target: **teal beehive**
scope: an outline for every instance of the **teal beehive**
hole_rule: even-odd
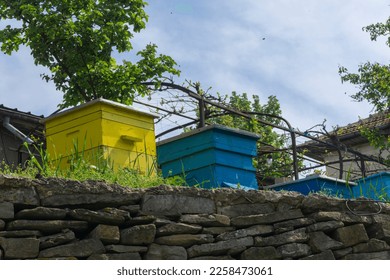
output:
[[[223,187],[237,187],[253,189],[257,189],[256,170],[253,165],[253,158],[257,153],[257,147],[256,143],[259,138],[257,134],[252,133],[219,125],[213,125],[198,129],[157,143],[157,160],[164,177],[183,175],[188,185],[193,186],[199,186],[204,188]]]

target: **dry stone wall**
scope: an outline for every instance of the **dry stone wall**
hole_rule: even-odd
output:
[[[55,179],[42,179],[32,180],[0,176],[0,259],[90,259],[94,260],[189,259],[225,260],[284,259],[330,260],[337,259],[390,259],[390,208],[388,204],[364,200],[352,200],[348,201],[316,195],[303,196],[296,193],[265,191],[248,191],[225,189],[206,190],[193,188],[163,186],[147,189],[126,188],[97,181],[80,182]]]

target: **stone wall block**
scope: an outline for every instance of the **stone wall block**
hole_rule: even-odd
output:
[[[272,225],[256,225],[251,227],[234,231],[228,232],[223,233],[217,236],[216,240],[220,241],[223,240],[228,240],[246,237],[249,236],[256,236],[269,235],[274,232],[274,229]]]
[[[60,232],[65,229],[69,229],[75,231],[84,231],[88,229],[88,224],[86,221],[64,220],[15,220],[8,223],[6,227],[7,230],[38,230],[43,232],[52,233]]]
[[[185,248],[184,247],[176,246],[169,246],[165,245],[151,244],[146,254],[145,255],[145,259],[148,260],[187,260],[187,252]]]
[[[9,202],[0,202],[0,219],[4,219],[6,220],[13,219],[14,217],[14,204]]]
[[[274,260],[281,259],[281,254],[274,248],[276,247],[269,246],[267,247],[252,247],[244,251],[241,255],[241,259],[244,260]]]
[[[190,224],[197,224],[203,226],[213,227],[218,226],[229,226],[230,224],[230,219],[228,216],[217,214],[198,214],[194,215],[182,215],[179,220],[180,222]]]
[[[241,216],[245,216],[262,214],[266,214],[271,213],[275,211],[275,207],[274,204],[270,203],[254,203],[252,204],[239,204],[221,207],[217,207],[217,213],[220,214],[228,216],[231,218]]]
[[[106,225],[100,224],[93,229],[89,235],[90,238],[95,238],[101,240],[103,244],[114,244],[119,243],[120,239],[120,233],[119,228],[118,226]]]
[[[345,247],[349,247],[355,245],[359,243],[366,242],[369,240],[367,233],[363,224],[356,224],[350,226],[339,228],[335,231],[334,235],[333,235],[335,239],[343,243]]]
[[[142,260],[142,259],[139,253],[119,253],[117,254],[94,254],[88,257],[87,260]]]
[[[0,175],[0,184],[1,188],[0,195],[0,202],[9,202],[19,206],[25,206],[30,207],[39,206],[40,200],[35,188],[31,179],[22,178],[18,178],[10,176],[4,175]]]
[[[304,217],[300,209],[296,209],[294,210],[279,212],[275,212],[268,214],[253,215],[247,216],[242,216],[236,217],[231,219],[231,223],[233,226],[242,227],[246,227],[259,224],[271,224],[287,220],[302,218]]]
[[[318,222],[311,225],[307,227],[307,231],[310,232],[318,231],[329,232],[333,231],[336,229],[344,226],[344,223],[340,221],[328,221],[326,222]]]
[[[290,243],[305,243],[309,238],[307,234],[306,235],[306,230],[305,228],[302,228],[298,229],[280,234],[267,237],[255,237],[255,246],[265,247],[266,246],[278,246]]]
[[[37,257],[39,253],[39,240],[36,238],[0,238],[0,247],[4,253],[4,259],[33,259]]]
[[[367,243],[361,243],[356,245],[352,247],[353,251],[353,253],[369,253],[373,252],[386,251],[390,250],[390,247],[385,241],[376,239],[372,238],[374,239],[370,239]]]
[[[84,240],[77,241],[69,244],[57,246],[40,251],[39,258],[68,257],[85,258],[95,254],[100,254],[105,252],[105,248],[100,240],[96,239],[82,239]]]
[[[332,251],[331,250],[327,250],[318,254],[312,255],[302,258],[300,259],[305,260],[335,260],[335,257]]]
[[[277,250],[282,257],[285,258],[300,258],[306,256],[311,255],[311,250],[310,246],[306,244],[296,243],[289,243],[291,244],[286,244],[281,246],[277,248]]]
[[[164,236],[176,234],[196,234],[201,232],[202,230],[202,226],[198,225],[191,225],[183,223],[170,223],[157,228],[156,235],[157,236]]]
[[[36,207],[37,208],[29,209],[24,209],[16,213],[15,217],[16,219],[20,219],[43,220],[62,220],[66,218],[68,211],[67,209],[56,208]]]
[[[246,238],[242,238],[234,240],[225,241],[221,241],[214,243],[205,244],[199,245],[195,245],[187,249],[188,257],[192,258],[200,256],[205,256],[222,255],[227,253],[230,249],[238,247],[248,247],[253,246],[254,242],[252,237],[244,237]]]
[[[0,231],[2,231],[5,227],[5,221],[4,221],[0,219]]]
[[[173,235],[160,237],[156,238],[154,242],[161,245],[178,246],[184,247],[186,248],[195,245],[203,244],[208,243],[212,243],[214,240],[213,236],[209,234],[195,234],[197,235],[189,234],[179,234],[177,235]]]
[[[39,238],[40,242],[40,250],[44,249],[57,246],[71,242],[75,240],[76,240],[75,233],[68,229],[66,229],[59,233],[53,235],[45,236]]]
[[[342,248],[343,247],[343,243],[335,240],[330,237],[323,232],[321,231],[318,231],[314,232],[310,232],[309,235],[309,241],[308,243],[314,253],[317,253],[329,250],[338,249]]]
[[[86,209],[74,209],[69,212],[70,217],[71,217],[77,220],[87,221],[87,222],[95,224],[120,225],[125,222],[125,218],[123,214],[114,213],[103,211],[94,211]]]
[[[216,213],[216,209],[214,201],[208,198],[200,197],[196,197],[181,195],[170,194],[162,195],[155,195],[147,194],[143,196],[141,207],[141,211],[146,214],[151,214],[157,216],[179,216],[182,214],[199,214],[197,213],[209,214]]]
[[[146,245],[151,244],[154,240],[156,232],[156,228],[154,224],[149,224],[151,225],[141,225],[135,226],[121,230],[120,233],[120,243],[124,245]]]

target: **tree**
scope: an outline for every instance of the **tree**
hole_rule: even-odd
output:
[[[359,102],[365,100],[372,104],[376,112],[380,112],[385,114],[389,114],[390,106],[390,65],[367,62],[358,66],[358,73],[350,73],[346,67],[339,67],[339,72],[342,82],[348,82],[358,87],[359,91],[351,96],[355,100]],[[383,135],[377,130],[373,130],[362,127],[361,134],[367,138],[371,145],[379,150],[378,156],[381,157],[384,151],[390,152],[390,140],[389,135]],[[363,28],[363,30],[369,32],[371,40],[375,41],[380,37],[387,36],[386,44],[390,47],[390,16],[386,22],[373,24]],[[388,156],[386,162],[390,165],[390,156]]]
[[[137,54],[140,59],[136,62],[125,61],[118,65],[112,55],[116,51],[120,53],[131,51],[133,47],[130,41],[136,33],[144,29],[148,18],[144,10],[146,2],[138,0],[0,0],[0,20],[8,20],[8,25],[0,31],[0,45],[1,51],[9,55],[18,50],[21,45],[25,45],[30,48],[35,64],[49,68],[51,74],[42,74],[43,79],[47,81],[53,81],[57,89],[64,93],[61,108],[75,105],[101,97],[127,104],[131,104],[135,94],[145,95],[148,91],[141,83],[145,81],[153,81],[157,83],[166,72],[176,76],[180,73],[175,67],[176,63],[172,58],[166,55],[157,55],[157,45],[149,44]]]

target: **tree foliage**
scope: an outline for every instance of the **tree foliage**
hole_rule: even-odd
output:
[[[74,105],[101,97],[123,103],[130,104],[136,94],[143,95],[147,93],[146,87],[142,86],[141,82],[153,80],[157,83],[166,72],[175,75],[180,73],[175,67],[176,63],[171,57],[157,53],[157,46],[151,43],[136,54],[140,59],[136,62],[124,61],[119,65],[113,57],[114,52],[130,52],[133,48],[131,41],[135,33],[139,32],[145,28],[148,17],[144,10],[146,2],[138,0],[0,0],[0,20],[7,20],[8,25],[0,31],[0,47],[2,52],[9,54],[19,50],[20,45],[24,45],[30,48],[35,64],[49,68],[51,74],[42,74],[43,79],[47,81],[53,81],[57,89],[64,93],[62,107]]]
[[[384,64],[367,62],[358,66],[358,73],[350,73],[346,67],[339,67],[339,72],[342,82],[348,82],[358,87],[359,91],[351,96],[355,101],[368,101],[374,108],[375,112],[381,112],[388,115],[390,108],[390,64]],[[378,156],[381,158],[385,151],[390,152],[390,139],[388,135],[384,135],[378,130],[373,130],[362,127],[361,134],[365,136],[373,147],[375,147],[379,152]],[[363,30],[369,32],[371,40],[375,41],[380,37],[387,37],[386,43],[390,48],[390,16],[386,22],[373,24],[363,28]],[[389,165],[390,163],[390,156],[388,156],[386,160]]]
[[[367,62],[358,66],[358,73],[350,73],[346,67],[339,67],[339,72],[342,82],[348,82],[358,87],[359,91],[351,96],[354,100],[359,101],[365,100],[372,104],[376,111],[384,111],[390,109],[390,64],[384,64]],[[390,17],[385,23],[376,23],[363,28],[363,30],[370,33],[371,40],[375,41],[382,36],[388,36],[386,43],[390,48]]]

